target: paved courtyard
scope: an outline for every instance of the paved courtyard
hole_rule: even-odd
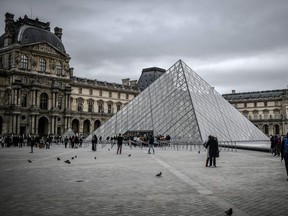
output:
[[[99,145],[96,152],[91,152],[91,146],[75,149],[66,149],[62,146],[53,144],[50,149],[36,149],[31,154],[29,147],[17,148],[0,148],[0,216],[23,216],[104,215],[196,215],[222,216],[227,209],[232,208],[235,216],[258,216],[288,215],[288,183],[284,166],[279,157],[274,157],[270,153],[244,150],[230,151],[223,148],[217,161],[217,168],[205,168],[206,152],[202,150],[181,148],[177,151],[171,148],[161,149],[156,148],[156,154],[147,154],[147,148],[130,148],[124,145],[122,155],[116,155],[116,145],[112,150],[110,145],[103,146]],[[161,171],[163,175],[159,178],[154,176]],[[68,158],[71,162],[70,164],[64,163]]]

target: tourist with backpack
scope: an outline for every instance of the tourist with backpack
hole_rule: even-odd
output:
[[[286,136],[284,139],[283,138],[281,149],[281,162],[284,158],[285,164],[285,165],[287,176],[288,176],[288,132]],[[288,177],[287,179],[288,182]]]

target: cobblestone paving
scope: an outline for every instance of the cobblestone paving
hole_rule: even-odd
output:
[[[33,154],[28,147],[18,148],[0,148],[0,216],[7,216],[25,215],[29,216],[72,215],[192,215],[211,215],[220,216],[225,215],[224,211],[232,206],[235,215],[266,216],[287,215],[288,209],[288,192],[284,164],[279,157],[274,157],[268,153],[242,150],[234,151],[222,151],[217,162],[217,168],[208,168],[204,166],[206,155],[205,150],[198,153],[195,149],[191,151],[183,149],[176,151],[170,148],[162,149],[156,149],[156,155],[148,155],[146,149],[123,147],[123,154],[117,156],[115,147],[110,150],[110,145],[103,147],[99,146],[97,152],[92,152],[90,148],[66,149],[62,146],[52,145],[51,149],[35,149]],[[163,177],[156,178],[155,174],[163,171]],[[64,163],[69,158],[71,164]],[[56,157],[62,158],[59,162]]]

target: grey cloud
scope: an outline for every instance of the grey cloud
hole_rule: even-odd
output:
[[[287,64],[283,63],[283,59],[287,58],[288,42],[287,44],[288,30],[286,22],[288,18],[288,2],[284,0],[273,1],[265,0],[253,0],[245,1],[241,0],[229,1],[225,0],[217,1],[212,0],[202,1],[181,0],[177,1],[152,0],[148,1],[132,0],[100,0],[94,1],[90,0],[80,1],[73,0],[38,1],[28,0],[24,2],[20,0],[2,1],[0,9],[2,17],[0,27],[4,32],[4,18],[5,12],[15,13],[15,17],[29,15],[30,7],[33,6],[33,16],[45,21],[50,21],[52,30],[55,26],[63,27],[63,41],[67,51],[71,57],[71,67],[75,68],[75,75],[121,82],[121,78],[131,77],[137,79],[144,67],[157,66],[167,69],[179,59],[185,61],[192,69],[199,68],[196,72],[214,86],[221,91],[232,89],[249,91],[256,90],[284,88],[287,77]],[[236,59],[244,59],[243,64],[230,65],[222,64]],[[258,57],[264,60],[251,65],[249,59]]]

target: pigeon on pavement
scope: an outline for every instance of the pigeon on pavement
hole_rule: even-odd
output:
[[[72,163],[68,160],[63,161],[68,164]]]
[[[233,213],[233,211],[231,207],[229,210],[225,211],[226,215],[227,215],[231,216]]]
[[[160,173],[156,174],[156,177],[161,177],[162,176],[162,172],[158,172]]]
[[[32,161],[28,159],[28,162],[31,163]]]

